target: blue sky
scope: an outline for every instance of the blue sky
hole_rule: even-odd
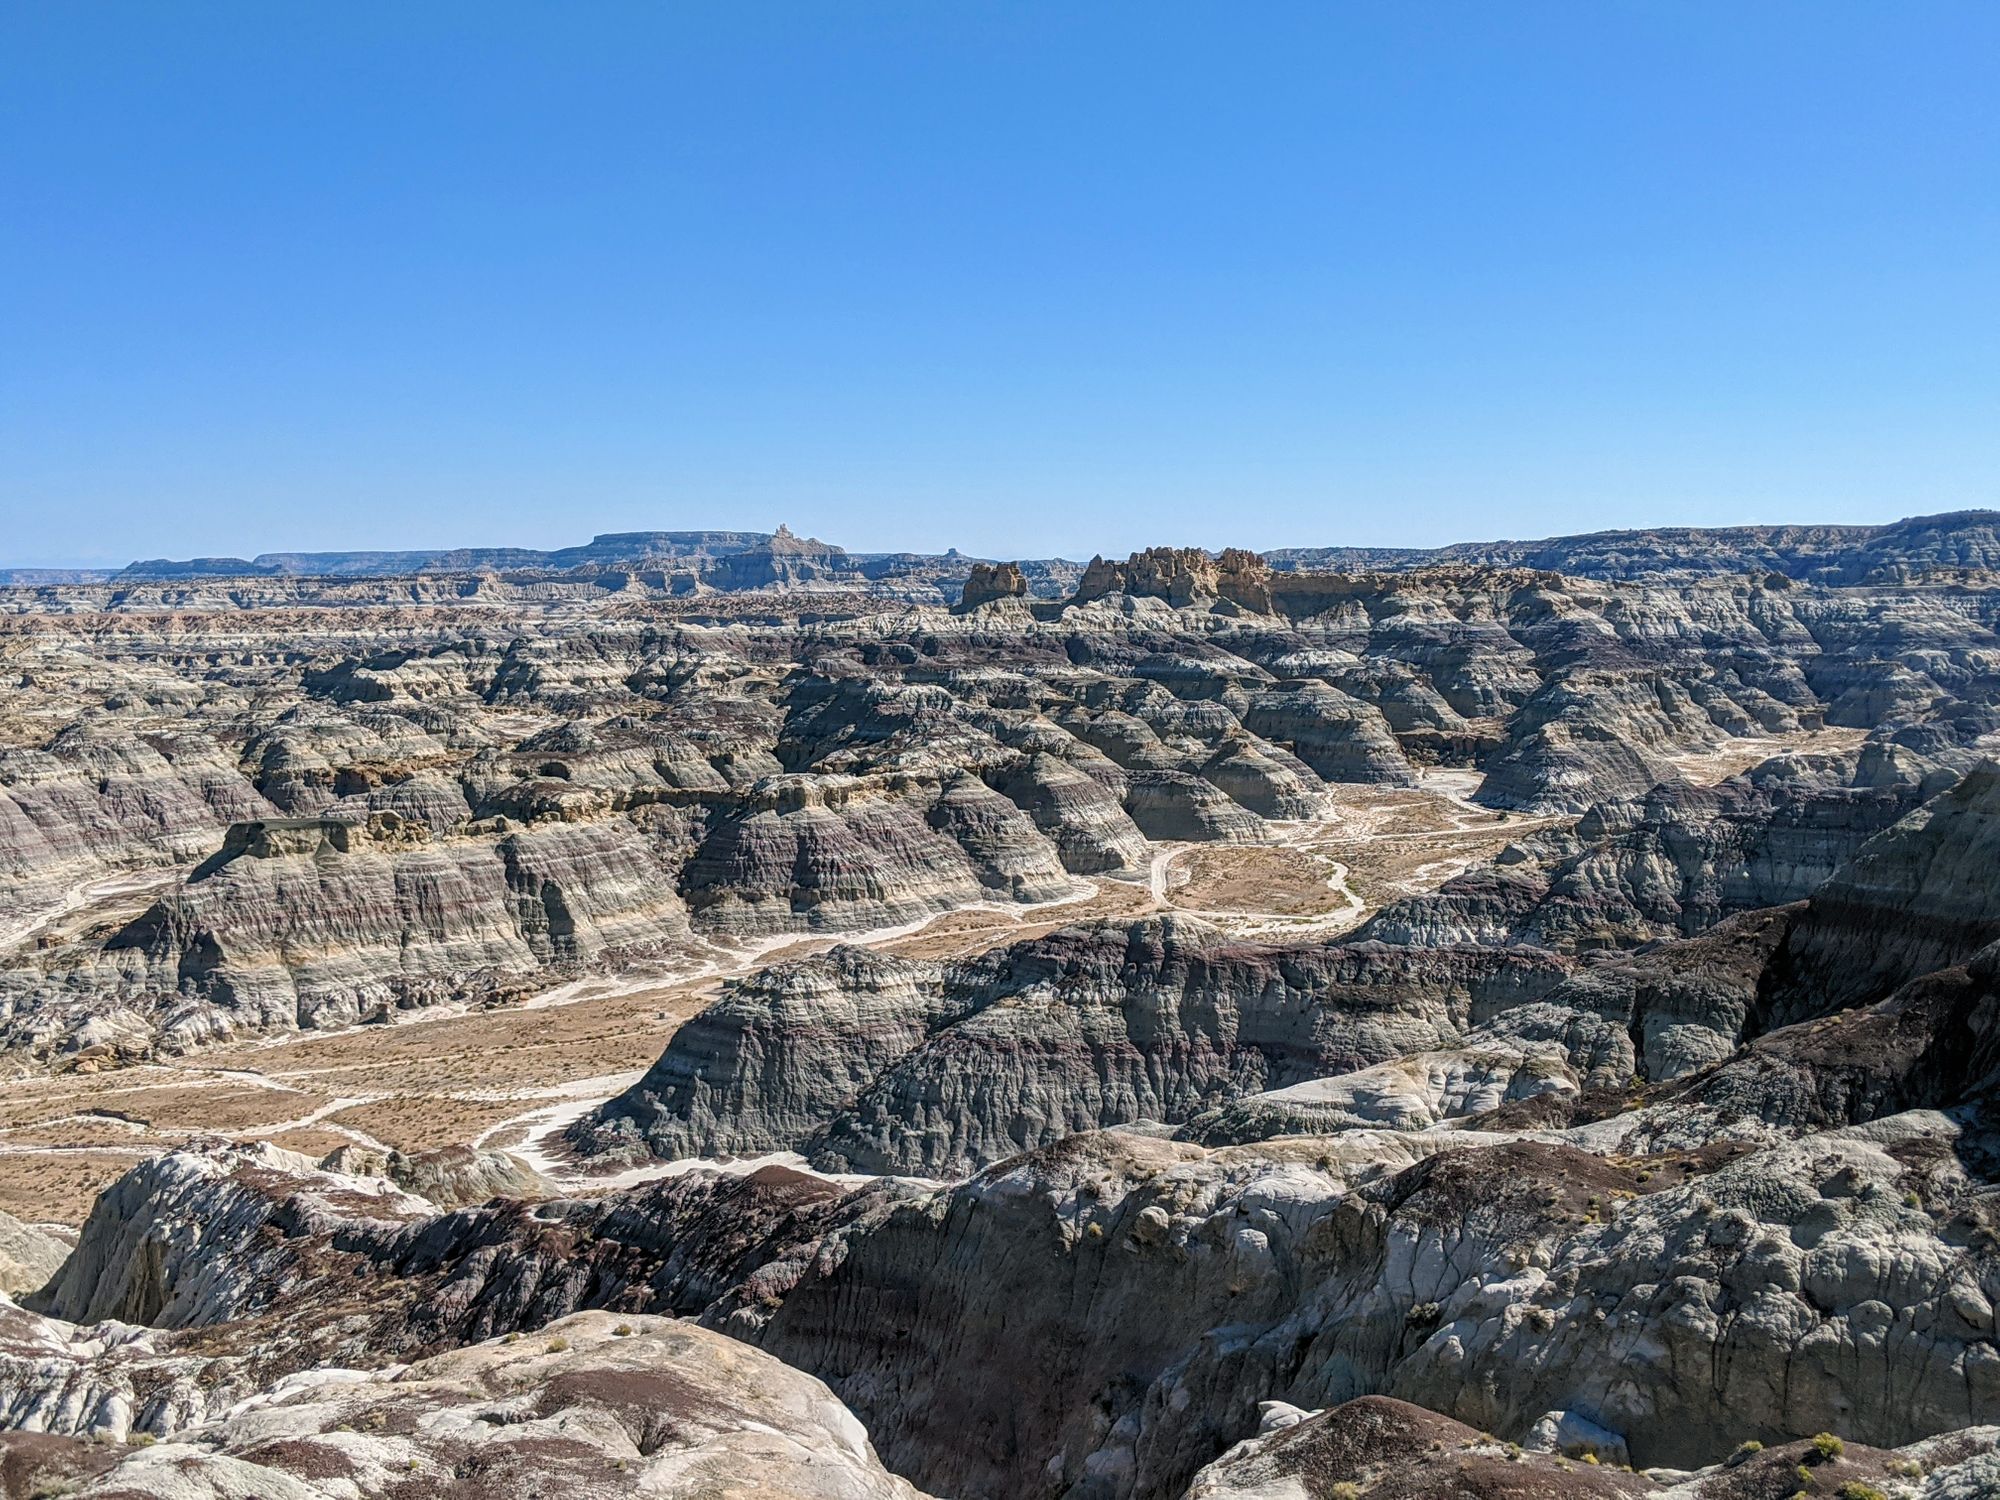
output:
[[[1054,3],[840,3],[104,4],[0,6],[0,562],[58,563],[299,548],[571,543],[603,529],[791,526],[858,548],[1085,555],[1151,544],[1413,544],[1645,524],[1869,519],[2000,502],[2000,10],[1988,3]]]

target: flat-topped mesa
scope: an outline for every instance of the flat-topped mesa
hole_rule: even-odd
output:
[[[851,581],[859,569],[844,549],[815,538],[799,538],[782,524],[764,544],[709,561],[703,568],[702,581],[710,586],[732,591],[824,582],[838,578]]]

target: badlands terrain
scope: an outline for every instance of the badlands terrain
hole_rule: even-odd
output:
[[[2000,1496],[2000,514],[1977,512],[1869,526],[1669,530],[1439,549],[1150,550],[1116,562],[855,553],[785,532],[634,533],[572,547],[160,561],[0,584],[0,1478],[7,1497],[910,1496],[1127,1500]]]

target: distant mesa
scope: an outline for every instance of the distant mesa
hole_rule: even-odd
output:
[[[732,531],[650,531],[600,534],[584,545],[549,551],[520,548],[462,548],[408,551],[269,552],[252,558],[212,557],[181,560],[157,559],[135,562],[114,575],[117,581],[273,576],[370,577],[430,573],[505,572],[564,572],[594,567],[635,566],[662,561],[713,561],[775,551],[793,555],[845,556],[843,549],[812,540],[800,540],[782,525],[776,533]]]
[[[500,547],[389,551],[292,552],[137,561],[121,569],[0,568],[0,586],[135,585],[234,579],[502,576],[593,582],[612,589],[640,584],[672,593],[790,588],[858,588],[916,600],[941,598],[967,609],[1008,598],[1086,603],[1111,594],[1160,598],[1178,607],[1201,597],[1256,613],[1291,613],[1308,589],[1294,579],[1440,567],[1499,567],[1606,580],[1749,575],[1771,589],[1797,582],[1836,586],[2000,572],[2000,510],[1972,510],[1903,519],[1886,525],[1774,525],[1610,531],[1524,541],[1464,542],[1436,548],[1290,547],[1255,553],[1240,549],[1148,548],[1116,563],[1097,557],[1086,566],[1056,558],[995,562],[948,552],[859,553],[779,526],[772,532],[721,530],[602,533],[583,545],[552,550]]]
[[[1601,532],[1539,540],[1462,543],[1434,549],[1376,548],[1282,548],[1262,554],[1277,571],[1363,571],[1457,564],[1516,567],[1612,580],[1676,574],[1695,576],[1757,572],[1829,585],[1889,582],[1916,572],[2000,570],[2000,510],[1969,510],[1908,518],[1885,525],[1755,525],[1715,528],[1670,527]]]

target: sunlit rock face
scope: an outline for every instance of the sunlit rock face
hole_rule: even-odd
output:
[[[76,1231],[1,1216],[0,1475],[28,1493],[243,1495],[755,1493],[1126,1500],[1569,1493],[1730,1500],[1807,1490],[1959,1500],[1999,1485],[2000,896],[1996,896],[2000,656],[1989,516],[1889,527],[1643,533],[1373,559],[1158,550],[1090,565],[853,555],[792,534],[639,533],[535,558],[144,566],[122,580],[0,591],[0,1044],[10,1068],[106,1071],[145,1061],[178,1087],[216,1043],[376,1024],[508,1003],[594,977],[685,980],[647,1042],[593,1036],[587,1087],[469,1089],[486,1134],[434,1149],[202,1141],[132,1162]],[[1264,880],[1355,903],[1297,920],[1257,909]],[[773,958],[798,934],[844,941]]]
[[[1406,786],[1426,764],[1464,767],[1483,802],[1535,815],[1588,813],[1567,863],[1517,872],[1549,886],[1455,918],[1442,907],[1382,920],[1382,937],[1485,941],[1496,931],[1563,950],[1674,932],[1803,895],[1877,828],[1961,774],[1995,726],[1991,613],[1976,594],[1899,582],[1840,588],[1718,576],[1697,585],[1591,581],[1487,566],[1341,575],[1274,570],[1247,554],[1154,553],[1097,567],[1067,600],[1013,590],[1043,576],[1030,567],[981,575],[1003,593],[955,614],[886,597],[869,575],[827,594],[836,552],[795,538],[673,540],[609,539],[563,567],[597,567],[624,546],[663,546],[723,579],[689,599],[497,572],[490,596],[457,593],[436,559],[406,588],[367,562],[312,582],[281,558],[235,578],[205,567],[134,575],[125,591],[17,590],[16,608],[68,606],[13,650],[21,681],[0,748],[0,912],[28,942],[0,978],[6,1044],[40,1055],[143,1055],[256,1032],[341,1025],[429,1005],[506,999],[553,980],[670,959],[696,939],[875,931],[983,900],[1030,905],[1072,895],[1074,877],[1145,871],[1151,842],[1266,843],[1284,825],[1328,816],[1340,785]],[[1674,761],[1829,722],[1872,732],[1858,765],[1743,781],[1727,794],[1680,787]],[[134,895],[115,925],[64,933],[60,918],[126,881]],[[146,591],[185,584],[170,631]],[[231,828],[265,828],[255,852]]]
[[[43,1494],[311,1500],[338,1494],[407,1492],[499,1497],[548,1492],[551,1486],[589,1496],[703,1497],[732,1492],[806,1500],[923,1500],[919,1491],[882,1467],[861,1425],[822,1383],[730,1338],[674,1319],[588,1312],[550,1324],[530,1343],[517,1339],[473,1344],[374,1375],[342,1368],[298,1371],[259,1400],[154,1436],[149,1430],[100,1425],[73,1436],[56,1430],[0,1438],[6,1467]],[[44,1322],[31,1333],[56,1347],[67,1329]],[[151,1440],[121,1447],[120,1439],[135,1431]],[[187,1358],[188,1377],[204,1374],[199,1358]]]

